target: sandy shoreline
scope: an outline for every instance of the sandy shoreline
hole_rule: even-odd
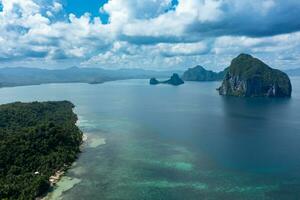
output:
[[[71,166],[69,166],[65,164],[63,168],[55,172],[55,174],[49,177],[50,187],[51,190],[61,179],[65,173],[69,168]],[[83,134],[82,137],[82,144],[80,146],[81,151],[83,147],[85,142],[87,141],[88,137],[86,134]],[[45,200],[49,199],[47,197],[49,193],[50,192],[47,192],[44,197],[37,197],[36,200]]]
[[[69,166],[65,165],[64,165],[63,169],[59,170],[52,176],[50,176],[49,180],[51,187],[55,186],[55,185],[61,178],[64,174],[69,168]],[[88,137],[86,134],[83,134],[82,137],[82,144],[80,145],[80,149],[82,150],[84,143],[87,141]]]
[[[62,194],[66,189],[66,187],[68,191],[71,182],[72,187],[79,182],[80,182],[80,180],[76,178],[72,178],[65,175],[66,171],[70,169],[76,162],[75,160],[71,165],[66,165],[61,169],[55,172],[55,174],[49,177],[50,187],[48,192],[42,197],[37,197],[36,200],[47,200],[58,199],[58,196]],[[98,136],[92,135],[94,134],[84,133],[86,134],[82,134],[82,142],[80,146],[80,151],[82,152],[84,148],[95,148],[101,145],[105,145],[106,143],[106,139]]]
[[[51,186],[54,186],[59,180],[64,173],[65,170],[59,170],[54,174],[56,175],[50,176],[49,181]]]
[[[82,143],[86,142],[88,138],[89,137],[85,134],[83,134],[82,139]]]

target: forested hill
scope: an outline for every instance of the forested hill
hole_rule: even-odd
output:
[[[226,69],[220,72],[216,72],[209,70],[207,70],[203,67],[199,65],[193,68],[190,68],[186,71],[184,73],[182,77],[183,80],[188,81],[200,81],[198,82],[205,81],[219,81],[223,79],[225,74],[226,74]]]
[[[13,103],[0,106],[0,199],[22,199],[30,200],[46,192],[49,188],[49,177],[59,170],[72,163],[76,158],[80,150],[80,146],[82,139],[82,133],[75,124],[77,120],[77,116],[73,112],[74,105],[66,100],[59,102],[53,102]]]

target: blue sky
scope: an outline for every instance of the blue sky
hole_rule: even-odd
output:
[[[184,69],[198,65],[214,70],[221,70],[229,65],[232,58],[243,52],[251,54],[263,60],[274,68],[285,69],[300,67],[300,0],[294,0],[185,0],[0,0],[0,67],[12,67],[16,66],[50,68],[64,68],[76,65],[80,67],[129,68],[139,68],[163,70],[168,69]]]
[[[78,17],[82,16],[83,15],[87,12],[89,12],[93,18],[98,16],[105,22],[103,23],[107,23],[108,19],[109,16],[105,13],[103,13],[99,12],[99,10],[104,4],[108,2],[108,0],[63,0],[61,2],[64,7],[65,12],[69,14],[73,13],[74,14]]]

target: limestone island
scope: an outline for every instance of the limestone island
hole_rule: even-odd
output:
[[[150,81],[150,85],[164,84],[168,84],[176,86],[183,84],[184,84],[184,82],[179,76],[177,73],[174,73],[169,80],[163,81],[159,81],[155,78],[151,78]]]
[[[82,142],[82,133],[76,125],[77,117],[73,110],[74,106],[71,102],[65,101],[57,102],[43,102],[23,103],[19,102],[2,105],[0,107],[0,199],[20,199],[33,200],[43,195],[48,192],[50,187],[57,182],[64,172],[75,160],[80,150],[80,146]]]
[[[233,59],[230,66],[226,70],[225,68],[226,73],[221,86],[217,89],[220,95],[230,96],[249,97],[290,97],[292,92],[292,88],[290,80],[287,74],[279,70],[270,67],[262,61],[247,54],[240,54],[239,56]]]
[[[209,70],[207,70],[202,66],[199,65],[193,68],[190,68],[186,71],[184,73],[182,77],[183,80],[186,81],[194,81],[198,82],[211,81],[219,81],[223,80],[225,72],[226,71],[216,72]]]

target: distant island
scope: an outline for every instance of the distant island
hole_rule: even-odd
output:
[[[186,81],[220,81],[224,78],[225,72],[225,70],[220,72],[214,72],[210,70],[207,70],[203,67],[199,65],[193,68],[190,68],[186,71],[184,73],[182,77],[183,80]]]
[[[30,200],[47,192],[51,184],[50,177],[60,171],[60,175],[77,157],[77,155],[80,151],[80,146],[82,142],[82,133],[76,125],[77,117],[72,110],[74,105],[66,100],[59,102],[47,102],[41,103],[37,102],[29,103],[13,103],[0,106],[0,199],[26,199]]]
[[[251,97],[291,97],[292,88],[290,80],[287,74],[279,70],[270,67],[260,60],[251,56],[247,54],[241,54],[232,60],[231,64],[227,70],[222,84],[218,89],[220,95],[230,96]]]
[[[285,74],[286,73],[290,76],[300,76],[300,68],[295,68],[297,69],[293,69],[285,70]]]
[[[148,79],[152,77],[166,78],[173,72],[169,71],[161,71],[138,69],[121,69],[111,70],[99,68],[84,68],[74,67],[63,69],[58,69],[52,70],[36,68],[10,67],[12,68],[6,67],[8,68],[0,68],[0,87],[8,87],[30,85],[35,85],[51,83],[81,83],[98,84],[110,81],[130,79]],[[181,73],[179,70],[177,73]]]
[[[164,84],[168,84],[176,86],[183,84],[184,84],[184,82],[179,76],[177,73],[174,73],[171,77],[171,78],[165,81],[159,81],[155,78],[151,78],[150,81],[150,85]]]

